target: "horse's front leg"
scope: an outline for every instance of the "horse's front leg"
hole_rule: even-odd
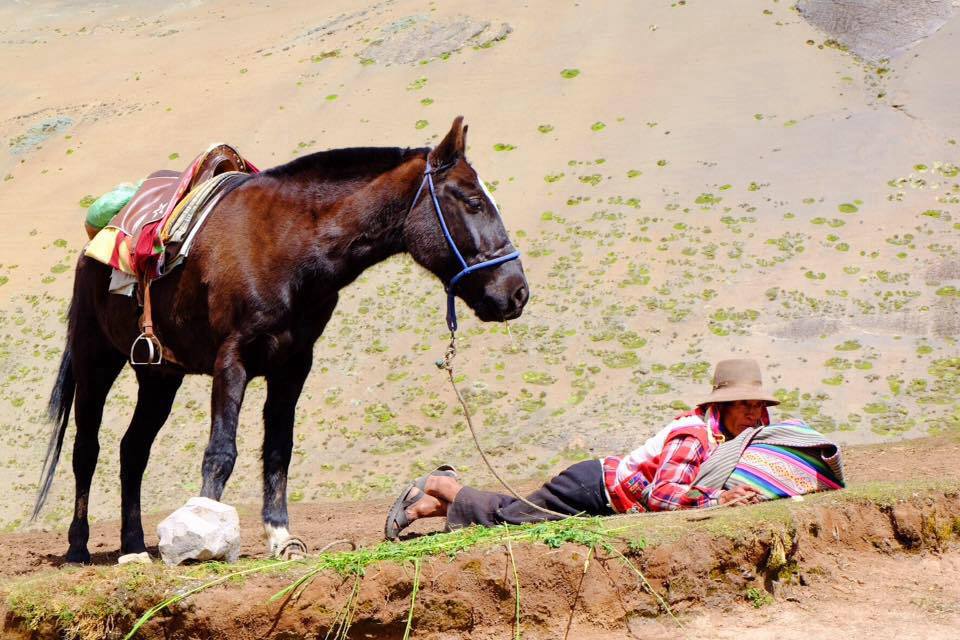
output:
[[[240,356],[239,347],[239,339],[233,338],[224,343],[219,350],[214,368],[211,409],[212,417],[210,436],[204,455],[202,467],[202,483],[201,496],[220,501],[225,485],[231,474],[237,457],[236,436],[239,412],[249,378]]]
[[[286,498],[287,479],[293,444],[293,433],[296,405],[312,363],[312,348],[296,354],[276,370],[267,374],[267,397],[264,409],[264,437],[262,450],[263,470],[263,503],[262,516],[267,538],[268,554],[286,559],[305,556],[308,549],[303,541],[290,535],[288,528],[289,523]]]

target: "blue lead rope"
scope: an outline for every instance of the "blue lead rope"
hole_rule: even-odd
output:
[[[428,185],[429,190],[441,228],[449,246],[462,267],[461,271],[455,275],[445,287],[448,296],[447,305],[447,325],[452,334],[457,330],[458,326],[455,308],[455,287],[462,278],[478,270],[497,266],[504,263],[519,258],[520,252],[516,250],[508,254],[472,265],[468,265],[455,243],[445,221],[436,193],[432,175],[444,167],[432,168],[428,161],[423,180],[420,185],[411,205],[410,210],[417,204],[425,184]]]

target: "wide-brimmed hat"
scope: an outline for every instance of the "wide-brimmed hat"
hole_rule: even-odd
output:
[[[770,406],[779,404],[779,400],[767,391],[763,389],[761,371],[757,362],[752,359],[729,359],[718,362],[715,369],[713,381],[713,390],[707,398],[698,403],[698,406],[714,403],[741,400],[758,400],[765,401]]]

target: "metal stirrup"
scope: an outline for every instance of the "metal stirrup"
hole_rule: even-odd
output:
[[[130,363],[135,366],[140,365],[157,365],[162,364],[163,360],[162,355],[162,346],[158,338],[154,335],[148,335],[142,332],[135,340],[131,347],[130,354]],[[137,361],[134,355],[137,345],[141,343],[146,344],[148,352],[146,361]]]
[[[143,313],[141,321],[141,333],[135,340],[131,346],[130,353],[130,363],[135,366],[140,365],[160,365],[163,361],[163,348],[158,338],[154,333],[152,319],[152,311],[150,299],[150,283],[144,284],[144,300]],[[147,345],[147,359],[143,361],[137,361],[135,358],[135,352],[137,345],[143,343]]]

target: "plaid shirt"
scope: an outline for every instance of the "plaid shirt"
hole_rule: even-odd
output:
[[[615,511],[658,511],[696,508],[716,505],[722,490],[693,486],[693,482],[715,443],[723,442],[725,438],[719,422],[719,412],[716,407],[707,407],[680,416],[642,447],[624,457],[610,456],[601,460],[604,472],[604,483],[611,505]],[[689,432],[669,437],[670,432],[683,429],[703,430],[708,435],[705,439]],[[657,460],[651,460],[651,442],[664,448],[657,453]],[[667,441],[661,445],[655,443],[655,438],[666,432]]]
[[[642,492],[642,506],[648,511],[661,511],[704,507],[716,504],[721,490],[691,486],[708,452],[694,436],[685,436],[669,441],[665,450],[663,460],[654,477]]]

